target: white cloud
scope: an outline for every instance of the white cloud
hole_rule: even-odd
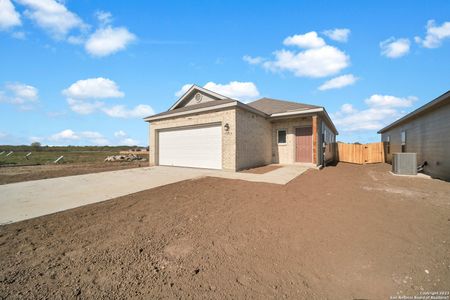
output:
[[[243,100],[249,100],[259,96],[259,92],[256,86],[253,82],[246,82],[232,81],[227,84],[218,84],[213,82],[209,82],[205,84],[204,88],[234,99]]]
[[[127,136],[126,132],[122,131],[124,130],[120,130],[115,132],[114,131],[114,136],[117,137],[125,137]]]
[[[390,122],[401,116],[398,111],[394,109],[388,108],[370,108],[365,110],[359,111],[342,116],[344,117],[339,117],[334,120],[335,124],[343,130],[341,131],[355,131],[370,130],[375,131],[380,129]]]
[[[397,97],[388,95],[384,95],[374,94],[369,98],[365,100],[366,104],[372,107],[410,107],[417,98],[412,96],[404,98]]]
[[[244,55],[242,59],[246,62],[250,64],[255,65],[262,63],[264,60],[264,58],[258,56],[256,57],[252,57],[248,55]]]
[[[318,78],[333,75],[339,72],[349,66],[350,58],[343,51],[331,46],[327,45],[322,47],[310,49],[296,53],[292,51],[284,50],[275,51],[275,60],[263,63],[263,67],[272,71],[283,71],[285,70],[293,72],[295,76],[302,77],[309,77]]]
[[[68,98],[67,101],[68,104],[70,109],[74,112],[85,115],[90,114],[96,111],[100,108],[104,106],[104,103],[102,102],[97,101],[93,102]]]
[[[380,42],[381,54],[387,57],[392,58],[398,58],[403,56],[409,53],[410,49],[410,43],[409,39],[404,38],[396,39],[392,37],[384,41]]]
[[[30,85],[25,84],[17,82],[18,83],[9,83],[5,84],[4,90],[0,90],[0,102],[8,103],[10,104],[17,105],[20,109],[25,110],[29,110],[33,108],[35,103],[38,101],[38,89]]]
[[[80,45],[85,43],[85,37],[82,35],[76,35],[78,36],[72,35],[74,36],[70,36],[67,38],[67,42],[73,45]]]
[[[147,105],[140,104],[129,110],[126,106],[122,105],[117,105],[110,107],[105,107],[101,110],[106,114],[111,117],[122,118],[140,118],[155,114],[154,113],[154,111],[151,106]]]
[[[130,146],[134,146],[139,144],[139,141],[132,138],[128,136],[128,135],[125,131],[121,130],[114,132],[114,135],[117,139],[115,143],[117,145],[123,145]]]
[[[255,58],[247,55],[242,58],[250,64],[259,64],[267,70],[274,72],[289,71],[298,77],[308,77],[317,78],[330,76],[338,73],[350,65],[350,58],[346,53],[335,47],[326,44],[324,40],[318,36],[316,32],[312,31],[305,34],[301,34],[290,36],[283,41],[284,45],[295,46],[308,49],[298,51],[282,49],[274,52],[274,60],[267,60],[259,57]]]
[[[443,40],[450,37],[450,22],[445,22],[440,26],[436,26],[435,20],[429,20],[426,25],[427,30],[425,38],[423,39],[417,36],[415,37],[415,41],[420,44],[424,47],[429,48],[436,48],[441,46]]]
[[[95,15],[98,20],[99,21],[101,25],[106,25],[111,23],[112,21],[112,14],[110,12],[102,11],[97,11]]]
[[[43,141],[47,140],[54,143],[59,144],[68,144],[68,143],[72,144],[74,143],[78,145],[106,145],[110,144],[109,140],[100,133],[95,131],[88,131],[76,132],[70,129],[67,129],[56,133],[45,139],[36,137],[33,138],[34,140]]]
[[[180,90],[178,90],[175,94],[176,97],[180,97],[186,93],[192,86],[194,84],[189,84],[191,83],[187,84],[186,84],[182,86]]]
[[[109,26],[97,29],[89,38],[86,42],[85,46],[85,50],[89,53],[94,56],[101,57],[106,56],[125,49],[130,43],[136,40],[136,36],[132,33],[128,31],[125,27],[114,27]]]
[[[63,90],[63,94],[70,98],[83,99],[91,99],[110,98],[114,98],[123,97],[124,93],[120,90],[117,84],[113,81],[107,78],[97,77],[99,78],[91,78],[83,80],[79,80],[71,85],[68,89]]]
[[[81,138],[71,129],[67,129],[60,132],[54,134],[49,137],[49,140],[53,141],[68,140],[77,140]]]
[[[318,88],[320,90],[338,89],[353,84],[359,79],[352,74],[345,74],[347,75],[342,75],[331,79],[327,81]]]
[[[351,29],[341,28],[338,28],[330,30],[326,30],[322,33],[327,36],[331,39],[340,42],[347,42],[351,31],[349,30]]]
[[[341,111],[345,113],[353,113],[357,111],[353,106],[353,105],[346,103],[348,104],[343,104],[341,107]]]
[[[364,102],[368,107],[363,110],[358,110],[348,103],[343,105],[340,110],[332,115],[335,125],[344,132],[361,131],[373,131],[378,130],[404,115],[404,111],[398,110],[401,108],[411,107],[413,103],[417,98],[412,96],[408,97],[399,97],[375,94],[364,100]]]
[[[70,11],[60,2],[53,0],[17,0],[17,2],[27,7],[24,14],[29,18],[35,22],[40,27],[47,31],[56,39],[63,39],[73,29],[85,29],[87,26],[76,14]]]
[[[289,46],[297,46],[301,48],[317,48],[325,46],[325,42],[322,38],[318,37],[317,33],[314,31],[303,34],[300,34],[287,37],[283,42],[284,45]]]
[[[76,113],[85,115],[94,113],[95,112],[102,112],[112,117],[125,118],[136,118],[155,114],[151,106],[142,104],[138,105],[131,109],[129,109],[124,105],[117,105],[109,106],[104,102],[96,99],[119,98],[124,97],[125,94],[120,90],[118,85],[112,80],[105,78],[99,77],[97,78],[91,78],[83,80],[79,80],[66,89],[61,92],[68,98],[66,100],[71,110]]]
[[[20,14],[16,11],[14,6],[10,0],[0,0],[0,30],[6,30],[12,28],[16,26],[20,26],[21,24]]]
[[[13,93],[20,103],[27,101],[31,101],[33,102],[37,100],[38,98],[38,91],[35,87],[21,83],[11,83],[6,85],[6,88],[13,92]]]

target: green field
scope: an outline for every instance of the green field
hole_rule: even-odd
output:
[[[46,146],[39,148],[28,146],[0,146],[0,153],[4,151],[0,156],[0,166],[11,165],[35,165],[52,164],[60,155],[65,157],[59,162],[64,164],[73,163],[94,163],[103,162],[106,157],[112,155],[117,155],[120,151],[129,150],[130,147],[123,146],[113,147],[95,147],[91,146],[81,147],[70,146],[64,147],[50,147]],[[8,156],[5,155],[11,151],[14,152]],[[26,155],[31,152],[27,160]]]

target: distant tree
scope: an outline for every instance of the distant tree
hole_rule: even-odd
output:
[[[41,149],[41,143],[39,142],[35,142],[31,143],[31,146],[34,151],[40,151]]]

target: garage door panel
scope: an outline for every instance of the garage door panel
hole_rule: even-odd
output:
[[[179,130],[163,131],[159,132],[159,165],[179,166],[205,168],[222,169],[222,135],[221,126],[211,126],[209,127],[194,128]]]

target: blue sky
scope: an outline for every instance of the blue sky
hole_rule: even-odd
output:
[[[176,94],[189,84],[195,83],[247,102],[263,96],[325,106],[340,132],[338,140],[350,142],[379,141],[376,131],[393,120],[446,92],[450,86],[450,1],[350,1],[346,2],[304,1],[107,1],[0,0],[0,144],[29,144],[33,141],[54,145],[148,144],[148,127],[141,117],[166,110],[177,100]]]

